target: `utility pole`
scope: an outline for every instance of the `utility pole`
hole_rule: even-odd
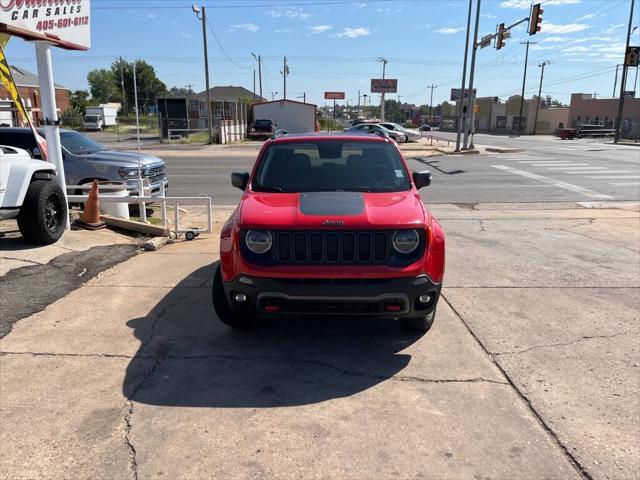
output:
[[[459,102],[457,124],[456,146],[455,151],[459,153],[460,149],[461,132],[463,123],[462,122],[464,110],[463,103],[464,105],[464,97],[466,78],[466,73],[469,41],[471,17],[472,13],[472,0],[469,0],[467,23],[464,58],[463,67],[462,82]]]
[[[285,55],[283,62],[283,71],[279,73],[281,73],[283,77],[283,83],[284,81],[283,89],[284,87],[283,94],[283,98],[286,99],[287,97],[287,84],[286,86],[287,77],[289,73],[289,69],[287,63],[287,59]]]
[[[197,18],[201,20],[202,24],[203,35],[204,55],[205,73],[206,93],[207,109],[209,144],[213,144],[213,126],[211,106],[210,93],[208,55],[206,21],[206,8],[193,5],[192,9],[196,14]]]
[[[121,60],[120,64],[121,82],[122,93],[123,107],[122,111],[125,116],[127,113],[127,107],[125,90],[123,73],[124,69],[123,63]]]
[[[361,116],[360,111],[360,103],[361,97],[360,90],[358,90],[358,96],[357,113],[357,117],[359,117]]]
[[[430,99],[430,123],[433,128],[433,89],[438,87],[437,86],[433,84],[427,87],[428,88],[431,90]]]
[[[253,72],[253,99],[255,103],[256,97],[256,72],[254,67]]]
[[[380,111],[381,121],[385,120],[385,92],[381,93],[381,107]],[[388,63],[388,59],[383,57],[382,57],[377,60],[383,64],[383,68],[382,79],[385,79],[386,69],[386,64]]]
[[[522,115],[523,117],[524,98],[526,81],[526,77],[528,57],[529,46],[532,44],[536,44],[538,42],[532,42],[528,40],[525,42],[520,42],[520,44],[526,44],[526,48],[523,79],[521,99],[520,103],[519,116],[519,122],[518,135],[522,135],[523,126]]]
[[[469,97],[467,101],[467,118],[465,122],[465,127],[463,145],[463,151],[469,148],[473,148],[473,140],[470,146],[468,145],[469,133],[475,120],[474,119],[474,111],[475,97],[473,94],[473,89],[474,77],[476,54],[478,46],[477,40],[478,34],[480,12],[481,0],[477,0],[476,7],[474,34],[471,61],[469,80]]]
[[[537,126],[538,114],[540,109],[541,101],[541,93],[545,66],[552,62],[548,61],[544,61],[544,62],[538,66],[541,67],[541,74],[539,86],[539,90],[538,94],[536,111],[533,130],[533,135],[536,135],[537,130]]]
[[[635,0],[631,0],[630,12],[627,35],[625,53],[625,65],[623,65],[623,71],[621,80],[620,93],[618,105],[617,119],[617,123],[615,127],[614,143],[618,143],[622,121],[623,110],[624,106],[624,94],[626,86],[627,74],[629,68],[626,64],[626,52],[628,51],[630,43],[630,39],[632,31],[633,13]]]
[[[617,84],[618,72],[620,66],[624,66],[619,64],[617,66],[616,64],[616,69],[615,73],[613,91],[612,98],[615,98],[616,88]]]

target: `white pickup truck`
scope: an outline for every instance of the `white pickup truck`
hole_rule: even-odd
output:
[[[66,225],[68,212],[64,194],[62,190],[54,180],[56,173],[55,166],[51,163],[39,160],[34,160],[27,151],[19,148],[0,145],[0,220],[17,218],[18,227],[24,239],[33,243],[48,244],[56,242],[62,235]]]

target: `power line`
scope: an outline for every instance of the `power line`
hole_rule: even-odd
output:
[[[245,67],[237,63],[229,56],[219,40],[213,28],[207,19],[207,24],[217,44],[224,55],[230,63],[239,68],[247,70],[251,70],[253,68],[251,67]]]
[[[214,9],[260,8],[287,7],[322,6],[360,4],[363,0],[333,0],[325,2],[316,1],[310,2],[280,3],[226,4],[202,4],[207,8]],[[143,5],[98,6],[100,5],[93,6],[93,9],[100,10],[149,9],[149,8],[160,9],[176,9],[191,8],[190,5],[151,5],[147,4]],[[369,3],[390,3],[396,0],[365,0]],[[437,0],[406,0],[404,1],[423,2],[431,2]],[[151,2],[160,0],[135,0],[139,2]],[[120,0],[128,2],[130,0]],[[109,0],[113,2],[118,0]]]

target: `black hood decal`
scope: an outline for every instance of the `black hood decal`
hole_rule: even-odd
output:
[[[350,215],[358,215],[362,213],[364,209],[364,203],[363,194],[358,192],[309,192],[300,194],[300,212],[306,215],[323,215],[327,216]]]

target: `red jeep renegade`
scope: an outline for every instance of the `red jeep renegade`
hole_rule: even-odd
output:
[[[244,327],[257,317],[318,315],[339,316],[386,317],[403,320],[411,327],[426,331],[433,323],[444,273],[445,255],[443,230],[422,203],[417,190],[430,184],[430,172],[410,172],[395,142],[374,135],[341,133],[289,135],[267,141],[260,152],[252,173],[232,173],[232,184],[245,192],[239,205],[221,230],[220,263],[214,277],[213,300],[216,313],[225,324]]]

